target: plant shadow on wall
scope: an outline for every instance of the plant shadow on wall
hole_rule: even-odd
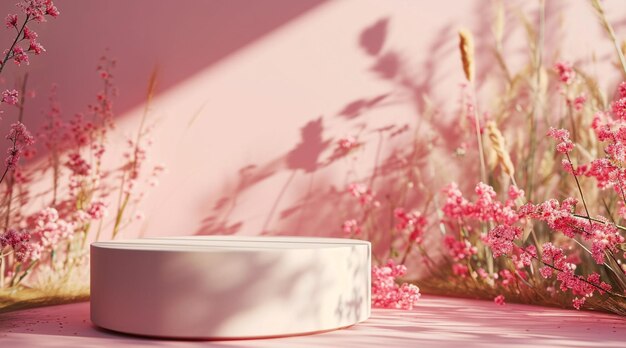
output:
[[[121,1],[87,5],[100,14],[95,22],[84,23],[84,10],[79,3],[64,9],[59,23],[56,18],[60,13],[50,0],[22,0],[6,9],[19,14],[9,14],[5,20],[8,46],[0,59],[0,72],[5,73],[16,65],[22,72],[31,61],[31,72],[46,70],[46,74],[24,74],[17,79],[14,89],[8,88],[0,97],[4,112],[0,130],[10,128],[7,144],[9,148],[1,176],[0,205],[0,311],[86,299],[87,295],[88,242],[119,237],[122,230],[135,227],[141,219],[139,203],[147,187],[156,185],[156,174],[163,171],[161,164],[146,169],[150,134],[155,125],[154,118],[146,119],[156,86],[156,68],[149,81],[148,96],[138,127],[127,138],[114,124],[119,115],[142,103],[145,87],[138,70],[150,65],[146,57],[159,57],[165,61],[186,61],[183,66],[159,74],[159,88],[167,89],[188,78],[202,68],[209,66],[321,4],[323,0],[290,1],[273,0],[242,9],[242,1],[212,2],[189,0],[183,2],[207,10],[194,12],[192,17],[174,18],[168,6],[179,9],[180,4],[152,6],[151,19],[166,18],[170,23],[185,22],[157,35],[150,30],[163,20],[148,20],[139,30],[148,38],[157,37],[161,40],[178,38],[192,26],[206,25],[222,34],[209,49],[198,50],[193,57],[180,57],[181,50],[163,49],[161,44],[137,46],[133,37],[137,31],[112,44],[125,54],[122,64],[117,64],[106,52],[99,62],[80,59],[73,59],[73,69],[37,69],[40,54],[51,61],[49,66],[64,67],[68,56],[85,57],[107,45],[108,36],[76,46],[66,47],[69,35],[39,35],[33,31],[51,24],[52,32],[63,25],[67,16],[73,35],[80,26],[87,33],[94,28],[100,30],[111,23],[108,13],[117,6],[124,7],[122,18],[115,12],[118,21],[136,21],[135,11],[144,13],[146,0],[127,5]],[[37,90],[44,98],[37,98],[33,86],[40,87],[56,80],[67,81],[79,75],[81,88],[71,90],[54,84],[47,99],[45,91]],[[89,89],[90,78],[79,74],[92,69],[97,64],[96,83],[104,82]],[[110,141],[118,135],[127,146],[118,148]],[[207,19],[206,11],[217,20],[193,21],[193,15]],[[60,41],[66,48],[59,57],[55,49]],[[234,22],[232,18],[247,22],[244,28]],[[61,100],[67,94],[71,95],[61,108]],[[123,87],[119,95],[113,82]],[[71,54],[74,48],[81,49],[81,54]],[[97,91],[96,98],[84,96]],[[87,107],[76,105],[91,100]],[[73,110],[85,110],[71,117]],[[39,118],[34,110],[44,110]]]
[[[390,18],[382,18],[362,30],[356,41],[358,48],[373,61],[367,73],[384,83],[384,92],[349,101],[330,117],[321,116],[306,123],[300,130],[300,141],[290,151],[264,164],[252,164],[242,167],[238,172],[236,183],[227,183],[212,204],[212,211],[203,221],[196,234],[236,234],[245,223],[244,219],[231,219],[240,197],[272,177],[283,173],[284,178],[266,210],[261,230],[265,234],[311,234],[327,236],[346,235],[342,230],[341,224],[346,216],[353,215],[359,208],[349,204],[353,199],[344,194],[350,183],[361,181],[378,188],[377,196],[382,197],[398,190],[396,182],[417,180],[423,182],[440,174],[424,172],[430,160],[427,156],[433,152],[452,153],[459,147],[458,139],[463,130],[453,126],[457,121],[442,116],[437,106],[446,101],[431,99],[438,76],[450,73],[436,64],[444,57],[456,54],[455,29],[452,25],[443,26],[432,39],[425,60],[415,67],[399,50],[385,47],[388,36]],[[376,115],[377,110],[406,104],[414,111],[402,119],[384,120]],[[373,158],[369,172],[357,172],[354,164],[364,155]],[[412,206],[427,199],[421,194],[412,194],[402,199]],[[292,204],[284,206],[286,191],[295,191],[302,196]],[[330,182],[330,175],[338,172],[345,176],[344,185],[338,186]],[[332,133],[335,127],[349,129],[354,136],[347,137]],[[442,138],[419,137],[425,133],[448,135]],[[382,243],[376,243],[378,255],[389,248]],[[294,178],[299,176],[308,177],[294,188]],[[381,221],[381,227],[390,227],[393,221]],[[329,230],[329,219],[336,228]],[[484,65],[493,69],[493,63]],[[345,207],[341,212],[335,207]],[[464,162],[454,166],[462,167]]]
[[[119,61],[116,78],[121,93],[116,98],[115,107],[118,118],[141,106],[144,100],[145,80],[140,76],[148,76],[155,65],[160,66],[159,83],[159,93],[177,89],[200,71],[217,67],[225,60],[270,35],[275,31],[323,5],[326,0],[268,0],[261,2],[251,2],[243,0],[182,0],[174,2],[156,2],[148,0],[137,0],[130,3],[123,0],[112,0],[104,2],[81,2],[65,5],[58,20],[41,23],[47,32],[41,35],[46,49],[39,60],[31,59],[30,66],[23,66],[20,70],[29,69],[32,73],[30,87],[37,87],[37,97],[29,101],[27,120],[30,129],[37,129],[43,125],[38,111],[47,109],[46,90],[54,83],[59,84],[58,98],[64,109],[73,112],[83,109],[83,101],[90,100],[92,88],[98,88],[97,84],[85,78],[104,48],[108,47]],[[0,13],[15,12],[15,2],[4,1],[0,3]],[[0,38],[1,42],[7,42],[11,33],[3,24]],[[8,88],[13,87],[13,79],[3,74]],[[0,132],[6,135],[7,122],[0,122]],[[200,33],[203,38],[201,45],[191,33]],[[98,13],[97,17],[87,18],[84,13]],[[67,45],[68,41],[82,42],[80,45]],[[190,47],[194,47],[194,54],[188,54]],[[194,11],[180,11],[184,8]],[[71,88],[80,85],[84,88]],[[68,62],[72,68],[67,70]],[[134,30],[127,30],[131,25]]]
[[[375,260],[382,265],[389,258],[412,269],[409,277],[427,276],[413,280],[432,292],[493,299],[498,306],[510,301],[610,311],[625,314],[623,291],[626,287],[621,250],[625,248],[621,218],[626,199],[618,194],[623,182],[605,170],[624,171],[610,159],[602,158],[602,142],[617,139],[615,133],[626,115],[621,108],[626,104],[626,87],[620,87],[612,104],[598,88],[598,82],[570,63],[558,61],[559,22],[553,14],[561,12],[563,4],[539,2],[530,19],[518,10],[519,22],[528,40],[529,60],[520,68],[509,68],[502,49],[512,32],[503,3],[497,1],[493,23],[481,22],[476,48],[472,33],[460,29],[458,41],[454,40],[457,27],[442,27],[418,73],[411,72],[411,64],[396,50],[385,48],[390,19],[383,18],[362,31],[357,43],[373,61],[370,72],[390,86],[387,91],[348,102],[334,117],[311,120],[301,131],[301,141],[295,148],[265,166],[245,168],[248,180],[242,177],[236,191],[224,191],[221,202],[232,212],[236,205],[235,198],[273,175],[288,173],[285,183],[274,199],[262,229],[264,233],[339,235],[368,239],[373,243]],[[465,82],[460,88],[459,107],[453,117],[446,117],[441,105],[450,104],[450,99],[434,99],[440,64],[448,56],[457,56],[458,72],[464,72]],[[228,222],[228,214],[221,215],[223,206],[218,206],[197,233],[220,233],[223,226],[233,227],[229,232],[236,233],[245,221]],[[401,104],[413,106],[413,121],[381,120],[374,117],[379,109]],[[281,209],[285,194],[298,174],[308,175],[309,183],[292,189],[303,194],[294,204]],[[344,188],[332,182],[329,176],[341,161],[348,165]],[[374,163],[369,172],[356,164],[369,148]],[[611,28],[598,1],[592,0],[590,10],[595,11],[605,28]],[[354,134],[346,138],[331,133],[336,124],[348,125]],[[491,9],[490,4],[480,4],[475,11],[480,14]],[[476,199],[462,195],[475,184]],[[570,158],[575,141],[582,154]],[[619,48],[617,54],[626,73],[626,62]],[[596,202],[593,218],[586,202]],[[598,138],[580,131],[592,127]],[[560,143],[555,147],[544,135],[548,134]],[[568,127],[571,131],[550,129],[550,125]],[[604,150],[611,155],[618,145],[612,144]],[[566,155],[561,169],[559,153]],[[488,40],[495,42],[489,51]],[[585,165],[594,156],[601,157]],[[393,262],[383,267],[396,267]]]

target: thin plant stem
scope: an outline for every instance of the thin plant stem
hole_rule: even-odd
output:
[[[592,221],[604,224],[607,224],[607,222],[594,218],[583,215],[577,214],[571,214],[574,216],[580,218],[589,219]],[[615,223],[612,223],[615,227],[623,231],[626,231],[626,227]]]
[[[0,66],[0,72],[1,74],[3,70],[6,65],[7,61],[11,58],[13,50],[18,41],[20,41],[20,37],[21,37],[25,27],[28,22],[29,22],[30,18],[30,14],[27,14],[25,19],[16,36],[12,44],[8,50],[6,52],[1,65]]]
[[[579,279],[579,280],[591,285],[601,291],[616,297],[626,299],[626,295],[623,295],[604,289],[598,285],[585,279],[585,278],[579,275],[575,275],[573,276]],[[536,260],[558,272],[563,272],[565,271],[561,269],[553,265],[554,264],[547,263],[540,259],[536,257],[534,257]]]
[[[472,100],[475,126],[475,130],[477,139],[479,155],[480,163],[480,167],[481,179],[483,183],[487,183],[486,166],[485,158],[484,153],[484,148],[482,140],[482,136],[480,128],[479,113],[477,102],[475,86],[473,81],[470,81]]]
[[[574,177],[577,187],[578,190],[581,197],[586,214],[586,218],[587,218],[591,226],[593,226],[593,224],[584,196],[579,180],[575,172],[573,163],[570,158],[569,153],[565,153],[566,157],[572,169],[572,174]]]

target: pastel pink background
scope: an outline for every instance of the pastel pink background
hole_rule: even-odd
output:
[[[84,110],[100,87],[94,69],[105,48],[119,61],[114,80],[121,92],[115,103],[119,126],[112,139],[119,144],[138,127],[150,72],[158,65],[158,91],[149,120],[156,123],[150,161],[166,164],[168,171],[157,188],[152,190],[142,206],[146,219],[125,230],[122,236],[151,235],[231,234],[252,235],[260,234],[339,235],[341,222],[353,216],[351,200],[342,193],[347,183],[357,180],[369,181],[376,171],[375,188],[383,198],[386,186],[396,180],[393,169],[404,165],[396,160],[407,153],[412,132],[418,123],[431,134],[445,134],[434,149],[420,148],[423,153],[433,152],[432,162],[421,162],[436,169],[423,175],[433,191],[476,170],[470,161],[451,162],[450,156],[458,144],[454,138],[462,75],[457,47],[457,28],[468,27],[477,37],[478,84],[482,100],[494,90],[485,80],[500,73],[491,54],[490,22],[493,17],[491,1],[447,1],[369,0],[335,1],[301,0],[232,1],[57,0],[62,16],[37,27],[47,54],[33,58],[28,69],[10,68],[4,76],[8,86],[27,69],[31,73],[30,85],[39,95],[29,103],[26,123],[36,128],[47,105],[47,92],[52,82],[59,83],[59,97],[65,117]],[[608,92],[620,78],[607,60],[613,60],[613,51],[587,1],[550,1],[546,10],[546,64],[553,64],[557,53],[593,73]],[[510,65],[517,70],[527,61],[527,49],[519,13],[536,23],[536,4],[532,1],[506,1],[507,12],[504,51]],[[337,139],[356,134],[365,144],[356,161],[332,158]],[[603,1],[619,36],[626,37],[626,1]],[[428,105],[425,94],[439,114],[431,121],[420,119]],[[2,1],[0,13],[13,12],[12,1]],[[3,126],[15,117],[12,111],[6,111]],[[5,43],[11,34],[3,29],[0,38]],[[416,190],[412,202],[420,201],[420,193]]]

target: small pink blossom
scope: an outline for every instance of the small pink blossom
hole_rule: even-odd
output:
[[[499,225],[494,228],[488,232],[487,239],[486,237],[485,243],[492,249],[494,258],[503,255],[508,255],[512,252],[514,244],[514,240],[520,237],[522,233],[521,228],[516,226]]]
[[[584,297],[577,297],[573,299],[573,307],[578,310],[580,310],[580,309],[584,304],[586,300],[586,298]]]
[[[543,267],[542,266],[539,270],[542,277],[546,278],[546,279],[551,277],[553,273],[553,269],[547,266]]]
[[[4,233],[0,234],[0,250],[8,246],[13,249],[16,261],[23,262],[27,260],[30,256],[32,248],[30,241],[31,237],[29,233],[25,231],[20,232],[14,229],[7,229]]]
[[[468,275],[469,275],[469,270],[468,266],[460,263],[454,263],[452,266],[452,271],[454,275],[464,278]]]
[[[19,97],[18,99],[19,94],[17,90],[13,89],[14,90],[6,90],[2,92],[2,100],[0,101],[11,105],[16,105],[19,101]]]
[[[561,142],[556,145],[556,150],[561,153],[566,154],[572,151],[575,145],[571,142],[569,137],[570,135],[568,131],[564,129],[558,129],[551,127],[548,132],[547,135]]]
[[[402,208],[396,208],[394,211],[394,215],[398,221],[396,225],[396,229],[409,234],[409,241],[421,243],[427,222],[426,218],[418,211],[413,211],[408,213]]]
[[[31,30],[28,26],[24,26],[23,33],[23,39],[29,40],[33,40],[37,38],[38,36],[38,35],[35,31]]]
[[[74,231],[74,224],[60,218],[58,211],[54,208],[48,207],[35,214],[34,221],[33,234],[37,236],[44,247],[55,247],[60,243],[70,237]]]
[[[87,214],[89,215],[92,220],[99,220],[106,216],[107,212],[107,206],[104,202],[100,201],[94,201],[96,202],[92,202],[90,206],[87,210]]]
[[[7,28],[17,28],[17,24],[18,18],[16,14],[8,14],[5,19],[5,23]]]
[[[524,196],[525,192],[521,189],[514,185],[510,185],[512,186],[509,186],[508,192],[507,192],[509,200],[513,202],[517,199]]]
[[[344,234],[344,235],[348,236],[359,235],[361,231],[361,229],[359,226],[358,222],[354,219],[350,219],[343,222],[342,226],[342,230]]]
[[[45,16],[48,15],[55,18],[61,13],[59,11],[53,3],[52,0],[23,0],[16,5],[28,16],[38,22],[46,22]]]
[[[36,55],[38,55],[46,51],[44,47],[38,42],[34,41],[36,40],[31,40],[30,43],[29,48],[28,50],[33,52]]]
[[[69,159],[65,164],[72,172],[73,175],[85,176],[89,175],[91,169],[91,165],[77,152],[73,152],[68,155]]]
[[[586,95],[583,93],[581,94],[572,100],[568,100],[568,104],[569,104],[577,111],[581,111],[584,107],[585,102],[586,104],[587,99]]]
[[[365,184],[354,183],[349,185],[347,190],[351,195],[359,200],[359,203],[363,206],[367,205],[371,203],[376,206],[378,205],[374,198],[374,194],[371,189],[369,189]]]
[[[29,58],[23,48],[19,46],[15,46],[13,49],[12,54],[13,59],[15,63],[20,67],[21,63],[26,63],[26,65],[29,65]]]
[[[477,254],[478,250],[475,246],[472,245],[469,241],[465,239],[461,241],[458,240],[454,237],[449,235],[444,238],[444,245],[448,251],[455,261],[463,260],[468,259],[473,255]]]
[[[60,12],[51,0],[47,0],[45,4],[46,4],[46,8],[45,12],[46,14],[51,16],[51,17],[55,18],[60,15]]]
[[[399,286],[395,280],[405,275],[407,271],[406,266],[402,265],[397,265],[390,259],[386,265],[376,266],[372,267],[372,291],[371,296],[372,302],[372,306],[378,308],[390,308],[411,310],[416,304],[421,295],[418,287],[412,284],[404,283]]]
[[[626,82],[621,82],[618,87],[618,99],[625,98],[626,96]]]
[[[626,120],[626,97],[618,99],[611,104],[611,110],[613,115],[617,118],[622,120]]]
[[[5,138],[9,140],[14,144],[7,149],[7,156],[5,160],[5,166],[10,170],[14,170],[16,167],[19,160],[22,155],[25,148],[33,144],[34,144],[34,139],[23,123],[17,122],[12,124],[9,133]]]
[[[505,305],[505,299],[504,295],[499,295],[494,298],[494,303],[497,305],[501,306]]]
[[[558,76],[560,81],[567,85],[571,84],[574,80],[576,74],[571,63],[564,61],[559,61],[553,66]]]

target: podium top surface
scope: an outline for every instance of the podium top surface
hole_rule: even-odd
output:
[[[95,242],[90,245],[96,248],[132,250],[171,251],[202,251],[249,250],[253,251],[279,249],[315,249],[340,248],[354,246],[370,246],[369,242],[361,240],[340,238],[305,237],[295,236],[282,236],[278,237],[262,236],[188,236],[186,237],[158,237]]]

